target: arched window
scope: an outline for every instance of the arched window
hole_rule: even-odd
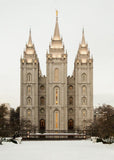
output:
[[[45,98],[44,97],[40,97],[40,105],[45,105]]]
[[[28,97],[27,100],[27,105],[31,105],[32,104],[32,100],[31,97]]]
[[[58,104],[58,89],[56,87],[56,94],[55,92],[56,96],[56,104]]]
[[[40,121],[40,130],[45,130],[45,121],[46,120],[42,119]]]
[[[82,82],[88,81],[87,80],[87,76],[84,72],[81,76],[81,78]]]
[[[85,95],[83,96],[87,95],[87,89],[85,85],[83,86],[82,87],[82,95]]]
[[[59,87],[55,87],[54,90],[54,104],[58,105],[60,102],[60,92]]]
[[[32,77],[31,73],[28,73],[27,76],[27,80],[29,83],[32,79]]]
[[[73,105],[73,97],[69,97],[69,104],[72,105]]]
[[[28,86],[27,87],[27,94],[30,95],[32,91],[30,90],[32,89],[30,85]]]
[[[86,97],[82,97],[82,105],[87,105],[87,101]]]
[[[69,119],[68,122],[68,129],[71,130],[74,128],[73,119]]]
[[[54,72],[54,81],[58,82],[59,80],[59,69],[57,67]]]

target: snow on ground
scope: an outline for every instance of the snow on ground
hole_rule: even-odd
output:
[[[114,160],[114,143],[110,145],[109,144],[95,143],[89,140],[77,140],[75,141],[23,141],[22,144],[14,144],[10,142],[4,142],[3,145],[0,145],[0,160]]]

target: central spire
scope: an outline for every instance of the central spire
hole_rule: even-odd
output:
[[[53,40],[60,40],[60,35],[58,22],[58,11],[56,9],[56,21],[54,33]]]
[[[62,42],[62,37],[61,39],[59,30],[58,19],[58,11],[56,11],[56,21],[54,33],[53,38],[51,40],[51,44],[49,46],[49,53],[53,55],[51,56],[55,58],[60,58],[63,53],[64,55],[64,46]]]

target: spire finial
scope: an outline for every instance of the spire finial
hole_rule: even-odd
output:
[[[31,31],[31,27],[29,30],[29,35],[28,46],[32,47],[30,46],[34,45],[32,44]]]
[[[31,35],[31,28],[29,28],[29,32]]]
[[[82,35],[82,40],[81,45],[85,46],[86,45],[85,40],[84,32],[84,28],[83,26]]]
[[[56,17],[58,17],[58,10],[56,10]]]
[[[84,36],[84,28],[83,26],[82,33]]]
[[[58,10],[56,10],[56,21],[54,34],[53,39],[58,40],[60,40],[59,25],[58,24]]]
[[[58,10],[56,10],[56,21],[58,21]]]

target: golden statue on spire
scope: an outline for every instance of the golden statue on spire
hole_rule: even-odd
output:
[[[58,10],[56,10],[56,17],[58,17]]]

